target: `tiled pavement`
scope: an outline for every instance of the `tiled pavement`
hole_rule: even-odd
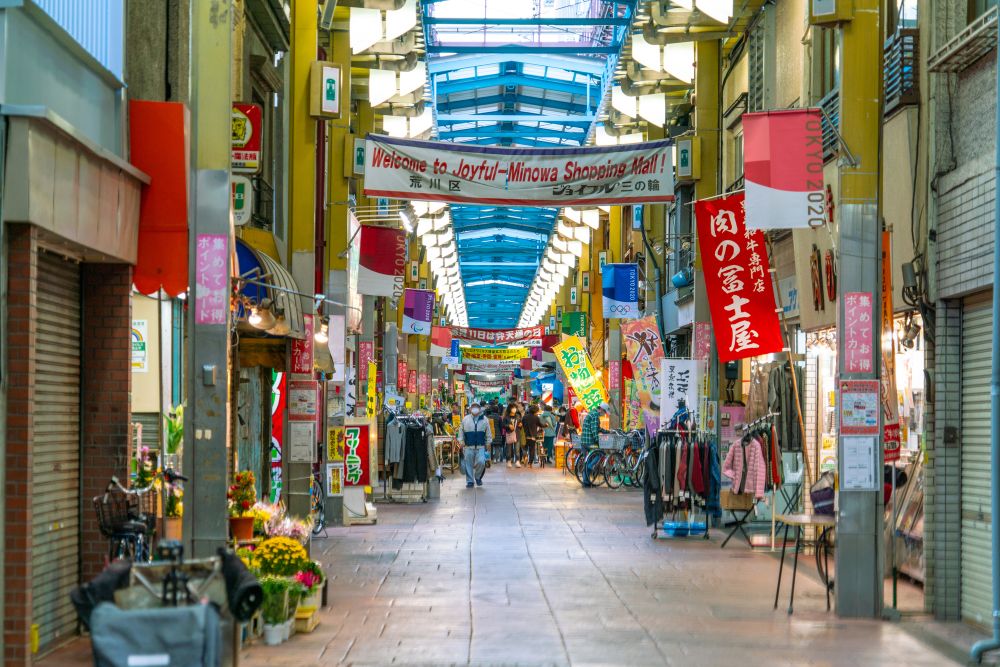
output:
[[[447,480],[440,501],[417,505],[380,505],[377,526],[330,530],[330,538],[314,542],[314,550],[325,564],[330,578],[329,603],[316,630],[279,647],[251,646],[240,661],[245,667],[299,665],[473,664],[478,665],[820,665],[953,665],[890,623],[840,620],[826,612],[822,588],[813,578],[799,574],[795,616],[789,617],[782,606],[772,611],[777,561],[734,543],[721,551],[715,539],[652,540],[643,518],[638,491],[585,490],[556,471],[493,469],[487,473],[484,487],[468,491],[458,477]]]

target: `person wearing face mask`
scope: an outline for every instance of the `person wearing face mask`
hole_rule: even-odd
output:
[[[459,440],[463,445],[463,454],[461,466],[466,475],[468,489],[476,485],[482,486],[482,480],[486,465],[486,446],[493,438],[490,420],[481,414],[481,409],[479,403],[472,403],[469,413],[462,421],[459,431]]]
[[[504,440],[506,448],[507,467],[521,467],[520,457],[521,453],[521,447],[519,444],[519,432],[522,439],[524,434],[521,428],[521,419],[518,407],[516,402],[510,402],[503,418]]]

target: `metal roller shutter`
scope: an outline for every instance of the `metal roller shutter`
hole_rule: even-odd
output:
[[[990,389],[992,322],[992,310],[988,305],[966,306],[963,318],[962,347],[962,419],[961,538],[962,542],[961,575],[961,605],[963,618],[984,626],[990,622],[991,610],[990,457]]]
[[[41,652],[76,633],[76,616],[68,595],[79,579],[80,481],[80,386],[81,304],[80,271],[78,264],[41,252],[38,257],[36,376],[35,385],[32,507],[33,523],[33,600],[32,623],[38,625]]]
[[[162,439],[160,430],[162,425],[162,416],[157,413],[132,413],[131,422],[142,424],[142,444],[147,447],[158,450],[162,449]]]

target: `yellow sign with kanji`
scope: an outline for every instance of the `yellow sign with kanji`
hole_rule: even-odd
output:
[[[369,420],[374,416],[377,410],[377,393],[376,388],[377,366],[374,362],[368,362],[366,415]]]
[[[327,439],[327,459],[328,463],[344,462],[345,450],[345,428],[341,426],[338,427],[332,427],[328,428]]]
[[[608,400],[608,396],[600,374],[596,372],[583,341],[577,336],[567,336],[562,342],[553,346],[553,351],[574,391],[588,410],[592,410]]]
[[[528,347],[500,348],[462,347],[461,352],[463,360],[468,361],[515,361],[529,357]]]

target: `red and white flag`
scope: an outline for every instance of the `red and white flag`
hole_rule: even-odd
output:
[[[403,294],[407,247],[405,230],[369,225],[362,225],[361,230],[360,249],[358,271],[358,292],[363,295],[392,297],[395,302]]]
[[[772,229],[805,228],[823,225],[826,220],[826,202],[823,173],[824,166],[821,112],[819,108],[810,108],[744,114],[742,118],[744,137],[744,166],[746,213],[746,225],[748,229]]]
[[[724,362],[781,351],[783,346],[763,231],[747,230],[744,224],[744,194],[735,194],[722,198],[695,202],[698,241],[712,322],[720,361]]]
[[[450,327],[433,326],[431,336],[430,356],[435,357],[445,357],[450,355],[452,337]]]

